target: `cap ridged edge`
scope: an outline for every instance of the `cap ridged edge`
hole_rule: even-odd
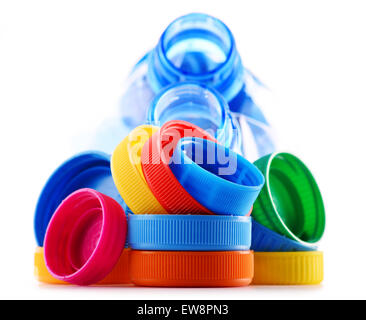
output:
[[[129,136],[127,136],[116,148],[113,153],[111,159],[111,170],[113,179],[117,188],[127,205],[133,213],[138,214],[152,213],[161,214],[165,214],[166,212],[164,208],[160,204],[151,191],[139,169],[131,161],[130,156],[128,153],[128,146]],[[136,128],[130,133],[130,135],[139,130],[145,130],[150,136],[160,128],[157,127],[144,125]],[[141,141],[142,144],[147,141]],[[148,138],[144,136],[143,138]]]
[[[147,251],[131,250],[131,281],[137,285],[146,286],[181,286],[185,287],[206,286],[210,287],[227,286],[241,286],[248,285],[252,280],[254,268],[252,251],[213,251],[209,252],[195,251]]]
[[[203,206],[190,195],[179,182],[171,171],[168,164],[162,158],[161,136],[172,127],[178,131],[181,123],[185,128],[189,127],[199,132],[202,137],[213,141],[217,141],[206,132],[200,128],[190,123],[183,121],[174,121],[176,120],[167,122],[157,133],[156,131],[142,149],[142,153],[141,158],[142,168],[145,178],[149,185],[151,190],[155,196],[168,213],[173,214],[212,214],[208,209]]]
[[[303,285],[318,284],[322,282],[323,278],[323,252],[319,251],[309,251],[307,252],[255,252],[254,254],[255,272],[254,273],[253,284],[270,285]]]
[[[251,218],[244,216],[182,215],[129,215],[128,224],[128,230],[129,244],[131,248],[141,250],[182,250],[205,251],[249,250],[251,242]]]

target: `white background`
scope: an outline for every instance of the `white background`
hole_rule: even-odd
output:
[[[167,299],[182,298],[235,299],[366,298],[366,262],[365,251],[366,219],[365,201],[366,55],[366,7],[363,1],[196,1],[10,1],[0,1],[0,110],[1,163],[0,298],[58,298]],[[101,119],[113,113],[116,109],[122,86],[132,66],[145,52],[156,44],[161,33],[170,21],[183,14],[197,11],[211,14],[221,19],[231,28],[245,64],[271,88],[277,100],[276,106],[266,115],[276,128],[283,148],[300,156],[313,172],[323,193],[327,214],[327,229],[321,247],[325,254],[325,279],[321,286],[297,287],[258,287],[210,289],[98,288],[58,287],[40,285],[33,279],[33,253],[36,245],[33,233],[33,215],[38,195],[50,173],[74,152],[72,146],[73,140],[88,131],[92,132]]]

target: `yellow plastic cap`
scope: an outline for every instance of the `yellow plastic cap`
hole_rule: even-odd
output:
[[[323,277],[323,252],[317,251],[304,251],[300,252],[254,252],[254,276],[252,284],[263,285],[309,285],[322,283]]]
[[[121,196],[131,210],[135,214],[167,214],[166,210],[160,204],[151,191],[147,184],[142,171],[141,162],[141,152],[144,145],[159,128],[155,126],[147,125],[143,125],[136,128],[117,146],[112,155],[111,160],[111,171],[114,182]]]

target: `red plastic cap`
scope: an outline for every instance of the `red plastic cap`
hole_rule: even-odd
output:
[[[212,214],[209,210],[196,201],[184,188],[179,182],[169,168],[169,162],[176,146],[179,140],[184,137],[197,137],[217,142],[210,134],[197,126],[188,122],[180,120],[173,120],[165,123],[158,132],[154,133],[147,143],[143,146],[141,157],[141,163],[143,172],[147,183],[156,198],[168,213],[173,214]]]
[[[46,233],[44,247],[46,265],[51,274],[56,278],[76,285],[89,285],[98,282],[107,276],[116,264],[124,248],[127,230],[127,222],[123,208],[113,199],[92,189],[80,189],[67,197],[56,210],[51,220]]]

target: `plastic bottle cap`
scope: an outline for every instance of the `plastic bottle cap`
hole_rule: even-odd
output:
[[[132,249],[145,250],[198,251],[220,251],[243,250],[249,250],[251,241],[251,218],[244,216],[227,216],[205,215],[129,215],[128,224],[128,230],[129,244]]]
[[[303,244],[296,241],[288,238],[277,233],[265,227],[257,222],[253,218],[252,223],[252,233],[251,250],[258,252],[278,252],[301,251],[313,251],[317,249],[317,246]]]
[[[179,287],[214,287],[237,286],[248,286],[252,279],[254,270],[253,255],[253,251],[149,251],[131,250],[130,263],[130,268],[131,280],[134,284],[144,286]]]
[[[215,141],[215,139],[202,129],[185,121],[176,120],[166,122],[159,131],[155,133],[143,147],[141,160],[143,172],[146,180],[151,190],[168,213],[173,214],[210,214],[211,212],[194,199],[181,185],[174,176],[169,167],[169,162],[175,148],[179,140],[186,136],[192,136],[199,137]],[[144,213],[154,213],[151,210]]]
[[[268,285],[303,285],[318,284],[322,282],[323,278],[323,253],[319,251],[308,251],[306,252],[255,252],[254,254],[255,272],[254,273],[253,284]]]
[[[46,233],[44,250],[46,265],[52,276],[60,280],[80,285],[86,285],[93,284],[101,280],[109,274],[117,262],[123,250],[125,242],[127,229],[126,217],[122,208],[115,200],[92,189],[80,189],[68,196],[56,210],[50,222]]]
[[[260,171],[251,163],[238,154],[225,147],[214,142],[194,137],[182,138],[178,143],[169,166],[171,170],[179,182],[188,193],[204,206],[216,214],[229,215],[244,215],[249,212],[261,189],[264,183],[264,178]]]
[[[55,171],[50,177],[44,187],[39,197],[35,213],[34,226],[36,239],[39,246],[43,246],[44,237],[50,220],[55,210],[67,196],[76,190],[83,188],[89,188],[94,189],[113,198],[123,206],[124,204],[114,184],[110,169],[110,156],[101,152],[89,151],[78,154],[66,161],[60,166]]]
[[[320,191],[309,169],[296,157],[288,153],[274,153],[258,160],[254,163],[262,172],[266,178],[265,186],[259,196],[254,206],[252,214],[255,220],[266,227],[278,233],[297,241],[306,246],[310,244],[316,244],[321,238],[324,232],[325,226],[325,211]]]
[[[132,284],[130,280],[129,273],[129,261],[130,249],[125,247],[117,263],[111,272],[104,278],[95,285],[123,285]],[[37,247],[34,256],[34,273],[37,280],[44,283],[51,284],[69,284],[69,283],[55,278],[51,275],[46,266],[44,258],[44,247]]]
[[[168,213],[166,211],[154,196],[146,182],[141,167],[141,151],[143,146],[149,139],[159,128],[154,126],[147,125],[143,125],[136,128],[117,146],[112,155],[111,162],[111,169],[113,178],[116,186],[122,197],[130,209],[135,214],[143,214],[147,213],[160,214]]]

